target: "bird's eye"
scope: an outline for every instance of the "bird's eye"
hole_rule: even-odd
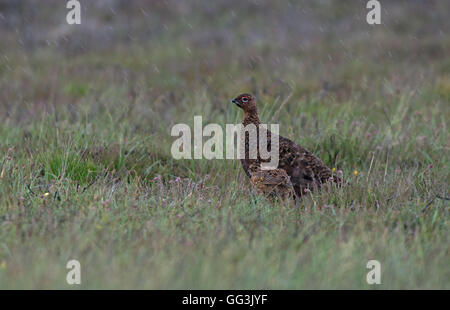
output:
[[[247,97],[243,97],[242,100],[244,102],[248,102],[248,98]]]

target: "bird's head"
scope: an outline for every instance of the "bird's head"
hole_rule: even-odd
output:
[[[245,111],[245,112],[256,111],[256,98],[253,96],[249,94],[241,94],[232,100],[232,102]]]

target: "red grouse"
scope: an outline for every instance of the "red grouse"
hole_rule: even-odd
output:
[[[310,190],[320,189],[324,183],[332,180],[332,172],[322,161],[305,148],[284,137],[279,136],[279,161],[278,170],[284,170],[291,180],[284,181],[283,187],[289,187],[289,183],[292,183],[296,196],[300,197]],[[249,94],[242,94],[231,101],[244,111],[243,126],[253,124],[258,128],[260,124],[257,109],[255,97]],[[257,166],[261,172],[261,162],[266,162],[269,160],[265,160],[260,157],[260,152],[258,146],[257,159],[249,159],[249,136],[246,131],[245,140],[245,155],[241,162],[244,170],[250,179],[258,171]],[[267,130],[267,142],[268,150],[270,151],[271,140],[270,138],[273,133]],[[259,147],[259,130],[257,130],[258,134],[256,143]],[[279,171],[275,173],[280,176],[282,172]]]

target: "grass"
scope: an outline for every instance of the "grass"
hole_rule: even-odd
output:
[[[319,6],[320,17],[330,24],[314,44],[297,44],[290,35],[279,45],[258,38],[258,29],[251,28],[251,20],[277,38],[289,27],[289,17],[278,25],[274,14],[289,16],[287,7],[259,8],[268,11],[266,27],[259,13],[235,24],[231,11],[225,10],[217,21],[204,20],[193,10],[188,15],[193,31],[174,15],[167,16],[169,32],[151,38],[149,42],[114,42],[113,48],[99,50],[97,45],[73,55],[58,46],[38,46],[28,51],[16,43],[1,49],[0,68],[0,265],[0,288],[74,288],[66,283],[66,263],[73,258],[81,261],[82,283],[78,288],[203,289],[450,289],[449,250],[449,135],[450,97],[448,55],[450,41],[426,31],[428,14],[415,20],[410,32],[427,39],[418,43],[404,34],[405,28],[391,23],[375,28],[352,29],[350,34],[334,29],[336,22]],[[304,198],[300,203],[272,202],[255,195],[237,160],[174,160],[170,154],[172,125],[180,122],[192,125],[194,114],[203,116],[203,123],[239,123],[243,115],[229,100],[243,91],[257,95],[262,120],[268,122],[277,114],[281,133],[316,153],[328,166],[341,170],[350,184],[343,188],[327,188]],[[366,263],[373,258],[381,262],[382,285],[371,286],[366,283]],[[206,25],[218,41],[194,36]],[[220,43],[228,33],[232,34],[231,44]],[[280,103],[290,95],[288,102],[279,110]]]

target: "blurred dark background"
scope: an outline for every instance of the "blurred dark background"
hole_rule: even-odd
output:
[[[223,112],[222,105],[217,98],[230,98],[242,91],[252,92],[262,99],[284,98],[292,91],[295,99],[330,94],[333,102],[344,102],[351,99],[364,102],[385,98],[387,93],[399,92],[404,93],[420,88],[448,99],[450,92],[450,18],[450,1],[426,0],[399,0],[381,1],[381,25],[368,25],[366,21],[366,0],[353,1],[311,0],[300,1],[224,0],[209,1],[139,0],[113,0],[81,1],[81,25],[69,25],[66,21],[66,1],[0,0],[0,102],[10,113],[14,105],[33,102],[47,109],[51,97],[56,102],[82,103],[92,99],[86,94],[99,96],[112,84],[118,89],[132,81],[136,88],[144,89],[149,99],[164,96],[172,104],[180,105],[183,98],[195,100],[204,95],[211,103],[213,108]]]
[[[114,0],[80,1],[82,10],[81,25],[71,26],[66,23],[66,0],[0,0],[0,21],[2,45],[18,43],[25,48],[32,48],[50,46],[69,52],[81,52],[96,49],[107,49],[118,44],[126,44],[131,42],[157,44],[162,40],[185,41],[197,46],[207,48],[212,46],[227,49],[240,49],[256,46],[265,46],[270,49],[288,48],[301,49],[302,47],[339,36],[344,45],[348,40],[356,41],[365,39],[370,29],[378,28],[405,44],[414,40],[448,37],[450,3],[446,1],[430,0],[399,0],[381,1],[382,13],[382,26],[370,26],[365,23],[367,0],[271,1],[254,0],[250,1],[232,0],[196,1],[156,0],[151,1],[137,0]],[[436,54],[441,46],[435,45]]]

